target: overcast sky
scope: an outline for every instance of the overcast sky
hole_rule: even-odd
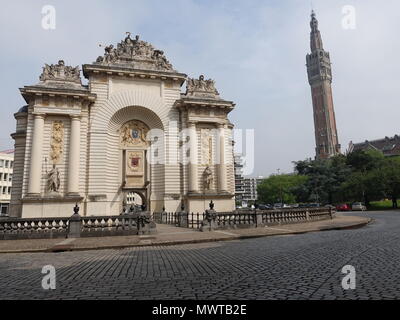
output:
[[[214,78],[222,98],[236,102],[236,108],[229,117],[238,129],[255,129],[255,165],[254,176],[275,173],[278,168],[283,172],[292,172],[292,161],[313,157],[315,145],[311,96],[306,73],[305,56],[309,51],[310,16],[311,4],[309,0],[212,0],[127,1],[119,0],[90,0],[80,1],[0,0],[2,9],[0,13],[0,86],[1,90],[0,149],[13,148],[13,142],[9,135],[16,130],[13,114],[25,103],[18,90],[22,86],[36,84],[44,63],[54,63],[63,58],[67,64],[75,66],[93,62],[104,51],[97,44],[115,44],[124,38],[127,30],[163,50],[175,69],[195,78],[204,73],[206,78]],[[333,71],[333,94],[339,138],[344,152],[350,141],[357,142],[399,134],[400,108],[399,98],[400,0],[361,0],[357,1],[325,0],[312,0],[317,15],[325,49],[330,52]],[[44,30],[41,25],[42,15],[41,10],[44,5],[53,5],[56,10],[56,30]],[[356,9],[356,29],[344,29],[342,7],[350,4]]]

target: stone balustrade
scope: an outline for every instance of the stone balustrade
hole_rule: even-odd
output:
[[[31,218],[27,219],[15,218],[0,218],[0,240],[31,239],[89,237],[148,234],[154,233],[156,229],[155,223],[151,220],[150,213],[140,212],[140,213],[120,215],[121,216],[99,216],[81,217],[78,213],[68,218]]]
[[[180,227],[184,227],[198,229],[202,231],[208,231],[216,229],[245,228],[252,228],[286,224],[297,223],[327,219],[333,219],[335,212],[333,208],[326,207],[320,208],[305,208],[293,209],[271,210],[262,210],[223,212],[217,212],[213,210],[208,210],[204,213],[174,212],[162,212],[153,214],[154,221],[157,223],[174,225]]]
[[[69,218],[28,218],[24,219],[8,218],[0,218],[0,240],[28,239],[51,238],[65,238],[68,232]]]

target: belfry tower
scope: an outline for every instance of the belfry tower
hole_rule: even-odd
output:
[[[323,47],[321,35],[318,29],[318,23],[314,11],[312,11],[310,24],[311,28],[310,39],[311,53],[306,56],[308,78],[311,88],[313,107],[316,145],[316,159],[326,159],[340,153],[340,146],[338,139],[332,94],[331,84],[332,80],[331,66],[329,52],[324,51]]]

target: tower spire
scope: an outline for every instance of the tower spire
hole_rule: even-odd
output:
[[[311,15],[311,20],[310,25],[311,29],[310,38],[310,42],[311,52],[315,52],[318,49],[323,50],[323,46],[322,39],[320,32],[318,29],[318,20],[316,19],[316,15],[314,11],[315,10],[312,10]]]

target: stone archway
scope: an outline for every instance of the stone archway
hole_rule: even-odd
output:
[[[144,107],[138,106],[128,106],[117,111],[112,117],[108,125],[107,144],[107,150],[108,168],[112,168],[118,177],[113,190],[119,190],[114,199],[120,203],[121,210],[127,193],[135,192],[139,195],[148,210],[151,210],[151,199],[162,197],[164,190],[165,169],[163,165],[151,164],[148,162],[150,147],[148,134],[151,130],[158,129],[161,135],[163,132],[163,125],[161,119],[152,111]]]
[[[133,90],[115,93],[93,110],[93,116],[90,124],[89,139],[90,149],[89,158],[89,162],[96,165],[90,165],[88,171],[88,189],[90,194],[98,194],[108,199],[109,203],[109,213],[115,215],[121,213],[124,193],[122,189],[122,155],[120,151],[120,135],[119,131],[125,122],[132,120],[136,120],[141,121],[147,125],[150,130],[159,129],[162,133],[168,126],[168,112],[165,108],[164,100],[161,97],[145,91],[137,91]],[[162,164],[156,164],[151,166],[151,177],[150,194],[146,195],[149,203],[152,203],[154,208],[162,202],[164,198],[165,188],[165,166]]]

